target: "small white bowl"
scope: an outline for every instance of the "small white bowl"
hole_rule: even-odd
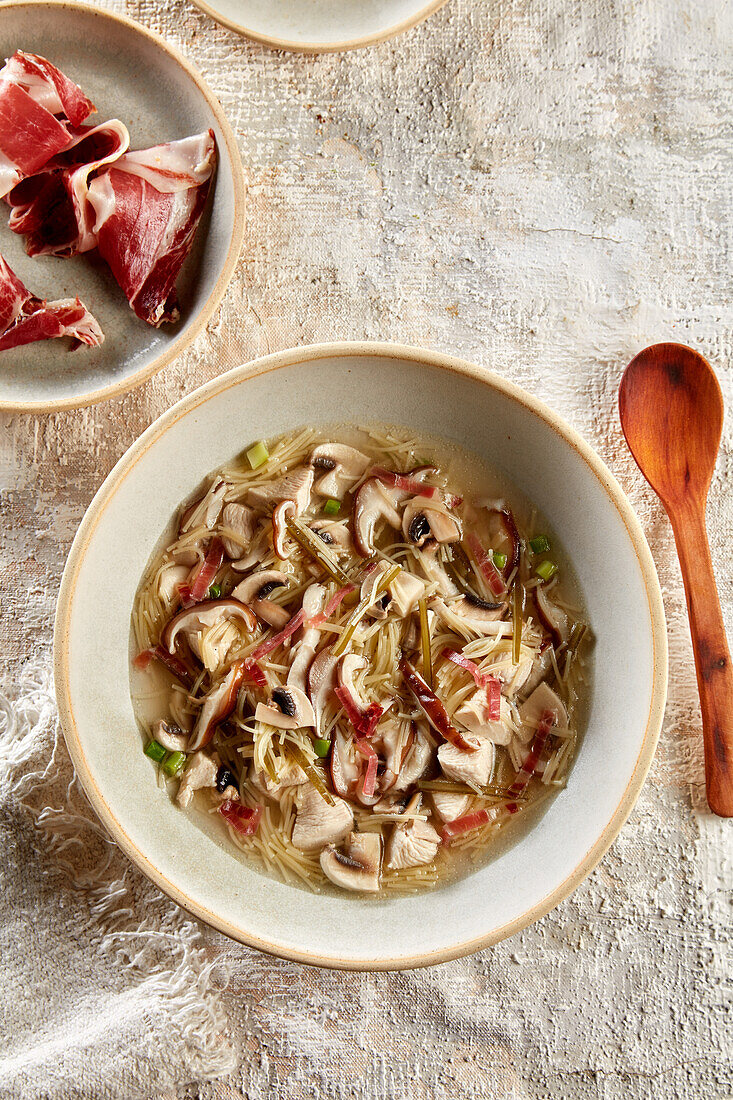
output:
[[[308,52],[339,52],[375,44],[408,30],[443,6],[448,0],[332,0],[192,0],[196,5],[222,25],[272,48]]]
[[[82,87],[99,109],[90,122],[118,117],[128,126],[133,150],[180,138],[212,128],[216,136],[218,161],[214,184],[190,254],[178,280],[182,319],[156,330],[135,316],[107,266],[93,254],[67,259],[51,257],[28,258],[23,239],[7,228],[7,210],[0,212],[0,252],[31,291],[50,300],[79,296],[100,322],[106,341],[98,348],[81,347],[71,352],[66,340],[41,341],[0,353],[0,409],[49,412],[90,404],[125,393],[163,367],[194,340],[215,311],[234,272],[242,241],[244,222],[244,174],[236,140],[220,106],[198,72],[163,39],[130,20],[80,3],[21,0],[0,5],[0,64],[18,48],[45,56]]]
[[[185,908],[228,935],[266,951],[311,964],[358,969],[404,968],[435,963],[478,950],[527,926],[567,896],[600,860],[631,810],[652,759],[664,712],[667,664],[666,632],[660,591],[652,559],[640,526],[616,480],[590,448],[546,406],[494,374],[436,353],[390,345],[338,344],[303,348],[273,355],[230,371],[183,399],[149,428],[116,465],[93,500],[72,546],[60,590],[55,635],[55,676],[60,715],[70,753],[89,800],[113,838],[150,879]],[[310,894],[272,880],[239,861],[223,836],[204,834],[194,816],[184,816],[157,787],[133,716],[129,683],[130,616],[135,592],[148,559],[175,509],[202,479],[253,441],[301,426],[339,422],[396,423],[456,441],[513,481],[551,521],[576,568],[596,640],[588,727],[566,786],[539,821],[514,847],[465,879],[421,895],[381,900]]]

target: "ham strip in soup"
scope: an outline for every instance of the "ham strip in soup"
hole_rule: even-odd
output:
[[[89,187],[88,196],[96,215],[94,229],[100,254],[107,262],[137,316],[156,327],[163,323],[178,320],[179,314],[175,282],[191,249],[195,233],[205,205],[216,161],[214,133],[210,130],[195,136],[127,154],[96,175]]]
[[[92,346],[99,346],[105,337],[97,321],[78,298],[49,302],[32,295],[0,255],[0,351],[36,341],[69,336],[72,340],[72,348],[82,343]]]
[[[129,134],[123,123],[114,119],[95,127],[82,127],[77,132],[72,146],[51,159],[42,171],[25,179],[14,187],[5,198],[11,208],[9,226],[13,231],[26,237],[26,250],[30,256],[44,255],[69,256],[93,249],[98,244],[93,229],[95,213],[88,199],[89,178],[94,172],[118,159],[129,146]]]
[[[75,140],[74,131],[96,108],[77,85],[43,57],[16,51],[0,71],[0,197],[4,196],[24,178],[41,170],[50,159],[69,147]]]

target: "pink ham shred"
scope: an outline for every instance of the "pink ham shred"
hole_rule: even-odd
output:
[[[0,256],[0,351],[41,340],[64,337],[71,337],[73,348],[82,343],[92,347],[100,345],[104,339],[102,331],[95,318],[78,298],[48,302],[33,295],[16,276],[2,256]]]
[[[97,174],[90,184],[88,194],[96,216],[94,229],[100,254],[107,262],[137,316],[156,327],[178,319],[179,313],[175,283],[192,246],[195,233],[204,209],[216,162],[216,151],[213,130],[189,138],[126,154]]]
[[[0,71],[0,197],[4,196],[24,178],[38,172],[55,156],[73,144],[75,137],[74,131],[96,108],[77,85],[41,56],[16,51]]]

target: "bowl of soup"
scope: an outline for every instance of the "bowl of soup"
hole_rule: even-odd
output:
[[[617,482],[593,451],[547,407],[496,375],[450,357],[392,345],[342,344],[291,350],[236,368],[186,397],[148,429],[113,469],[92,503],[72,546],[59,597],[55,644],[57,694],[65,737],[84,789],[109,833],[143,872],[179,904],[236,940],[314,965],[378,970],[426,965],[475,951],[520,929],[564,899],[601,858],[631,810],[653,755],[663,713],[666,685],[666,637],[658,582],[642,531]]]

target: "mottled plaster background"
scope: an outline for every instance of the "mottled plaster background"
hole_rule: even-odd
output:
[[[268,959],[201,928],[207,958],[216,961],[228,1042],[239,1068],[206,1085],[183,1059],[150,1085],[133,1050],[125,1074],[100,1081],[56,1075],[47,1095],[215,1100],[239,1097],[388,1098],[718,1098],[731,1097],[731,895],[733,831],[706,811],[698,704],[682,589],[669,523],[624,448],[615,396],[624,364],[646,344],[667,338],[692,344],[713,362],[724,389],[729,414],[709,507],[712,548],[729,631],[733,626],[732,538],[733,410],[731,255],[733,14],[721,0],[453,0],[431,20],[394,42],[343,56],[312,57],[273,53],[220,28],[188,3],[131,0],[104,4],[164,34],[202,70],[235,128],[248,179],[247,224],[242,259],[217,317],[187,353],[134,393],[91,409],[53,416],[1,416],[2,649],[14,673],[48,658],[57,585],[74,532],[101,479],[144,428],[181,395],[239,361],[296,344],[351,337],[401,341],[457,354],[499,371],[549,403],[591,442],[621,481],[643,523],[659,570],[668,618],[671,672],[666,722],[649,780],[629,821],[603,862],[571,899],[521,935],[467,960],[402,975],[352,975],[322,972]],[[143,881],[116,856],[132,908]],[[159,902],[160,920],[173,920],[168,902]]]

